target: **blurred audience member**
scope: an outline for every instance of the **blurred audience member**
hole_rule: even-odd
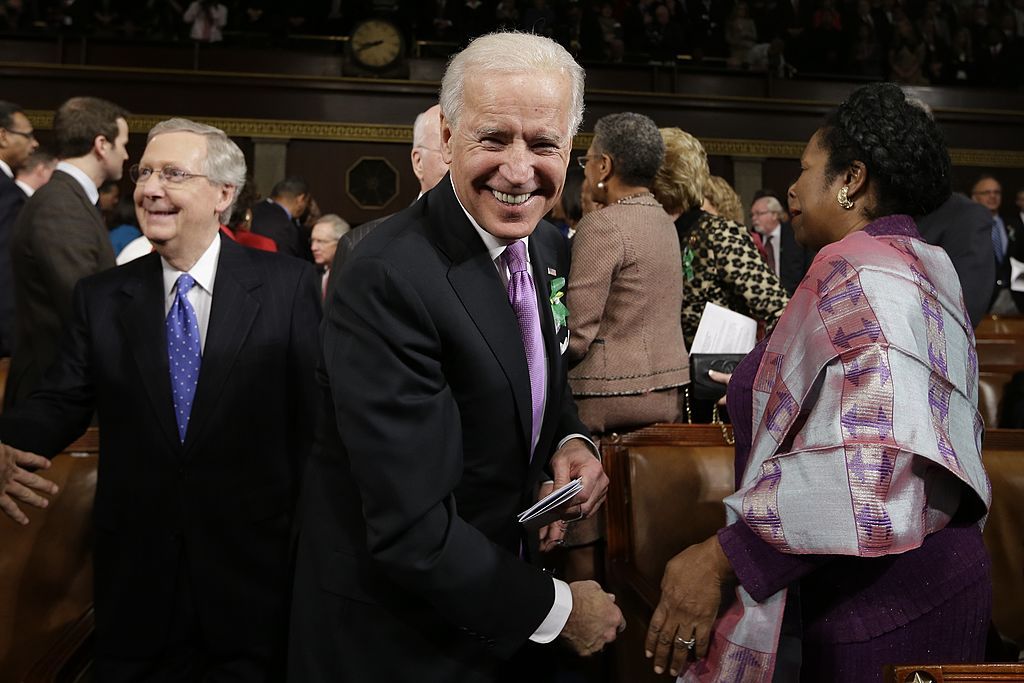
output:
[[[11,239],[16,219],[30,193],[24,192],[16,182],[15,174],[31,156],[38,146],[33,126],[19,105],[0,100],[0,357],[8,357],[13,349],[15,309],[14,304],[14,291],[10,250]]]
[[[109,180],[98,186],[98,195],[97,206],[108,228],[113,227],[114,223],[112,223],[114,213],[118,206],[121,195],[120,187],[118,181],[113,180]]]
[[[751,17],[749,4],[745,0],[741,0],[734,5],[726,26],[726,41],[729,47],[728,65],[734,67],[742,67],[749,64],[749,51],[758,42],[757,29],[754,21]]]
[[[125,111],[113,103],[94,97],[74,97],[61,104],[54,115],[53,128],[57,156],[62,159],[49,182],[28,199],[16,222],[11,242],[16,308],[16,340],[4,400],[6,409],[24,400],[39,383],[58,353],[58,341],[71,314],[73,289],[80,278],[114,267],[115,262],[107,227],[95,203],[99,198],[98,187],[108,181],[120,180],[127,158],[128,128]]]
[[[595,435],[634,429],[653,423],[678,421],[680,407],[679,388],[689,382],[688,357],[677,315],[682,307],[681,254],[672,221],[649,190],[665,154],[665,146],[655,123],[641,114],[625,113],[605,116],[596,123],[593,141],[582,161],[587,188],[604,207],[580,218],[573,242],[566,304],[571,312],[569,344],[569,382],[581,419]]]
[[[813,254],[796,241],[791,224],[784,219],[785,213],[781,204],[777,198],[769,195],[756,199],[751,206],[751,220],[755,233],[759,239],[759,246],[770,268],[776,274],[787,293],[792,296],[813,261]]]
[[[232,238],[239,243],[245,246],[265,251],[274,252],[278,251],[276,243],[270,238],[251,232],[253,217],[252,207],[258,200],[254,184],[248,177],[246,182],[238,193],[226,225]]]
[[[183,15],[184,21],[190,25],[190,37],[195,41],[211,43],[223,41],[222,29],[226,26],[228,19],[228,8],[223,4],[214,0],[194,0],[188,7]]]
[[[991,216],[991,240],[996,271],[995,289],[989,312],[996,314],[1014,314],[1018,312],[1008,291],[1010,275],[1009,255],[1014,245],[1014,238],[1021,239],[1019,235],[1011,235],[1004,220],[999,213],[1002,197],[1002,187],[998,180],[989,174],[984,174],[977,179],[972,187],[971,198],[988,210]]]
[[[566,238],[571,238],[575,232],[575,226],[583,214],[581,199],[584,179],[584,173],[582,169],[571,165],[567,170],[566,178],[559,201],[552,210],[548,217],[549,221],[556,225]]]
[[[15,181],[19,188],[25,193],[26,197],[31,197],[37,190],[48,182],[52,176],[58,162],[54,155],[37,148],[15,172]]]
[[[272,239],[276,244],[279,252],[309,260],[308,241],[301,244],[302,236],[299,221],[307,209],[311,196],[310,190],[304,179],[293,176],[280,181],[273,187],[270,197],[253,206],[252,232]]]
[[[765,322],[769,329],[773,327],[788,302],[788,296],[775,275],[764,262],[743,225],[703,211],[701,207],[709,180],[706,151],[696,138],[677,128],[663,128],[661,133],[666,145],[666,156],[652,187],[656,198],[674,220],[682,254],[683,286],[682,328],[687,346],[691,344],[706,302],[710,301],[740,313]]]
[[[333,263],[338,242],[351,228],[347,221],[335,214],[327,214],[320,217],[313,227],[310,240],[313,259],[314,263],[321,272],[321,297],[326,297],[327,289],[331,267]]]
[[[711,215],[719,216],[742,225],[746,223],[741,200],[732,187],[725,179],[719,176],[711,175],[704,189],[704,203],[702,208]]]
[[[131,195],[126,194],[120,198],[110,216],[108,224],[114,226],[110,229],[109,236],[115,256],[119,255],[129,243],[137,239],[142,235],[137,218],[134,199]]]

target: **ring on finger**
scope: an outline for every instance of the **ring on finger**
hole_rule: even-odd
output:
[[[694,649],[696,641],[695,637],[690,638],[689,640],[685,639],[680,636],[675,636],[675,643],[680,646],[684,646],[690,650]]]

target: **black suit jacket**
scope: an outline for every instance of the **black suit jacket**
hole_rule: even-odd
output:
[[[14,285],[10,247],[11,236],[16,218],[26,199],[25,194],[12,178],[0,171],[0,357],[9,356],[14,345]]]
[[[996,277],[996,267],[992,244],[992,217],[988,210],[961,194],[954,193],[935,211],[916,220],[921,236],[930,244],[941,247],[946,251],[958,275],[969,317],[975,327],[981,322],[991,304]]]
[[[74,309],[60,354],[41,388],[14,410],[0,415],[0,438],[17,447],[52,457],[82,433],[96,408],[100,425],[100,461],[94,510],[96,643],[98,653],[123,657],[154,657],[164,646],[179,574],[187,576],[205,639],[235,657],[244,652],[279,663],[283,657],[290,577],[290,526],[304,460],[311,445],[315,397],[316,330],[319,316],[319,292],[313,267],[293,259],[245,248],[223,239],[200,374],[186,440],[180,444],[173,412],[166,343],[163,283],[160,256],[152,254],[82,281],[74,293]]]
[[[434,680],[491,681],[501,662],[521,648],[550,610],[555,595],[550,577],[520,559],[521,547],[531,545],[514,517],[532,501],[545,464],[563,436],[588,432],[579,420],[566,383],[566,329],[556,331],[547,295],[551,279],[568,273],[568,252],[555,226],[542,222],[530,237],[529,246],[548,363],[546,410],[536,452],[530,459],[531,398],[527,363],[516,318],[489,253],[457,202],[449,179],[366,236],[339,274],[341,284],[327,304],[323,333],[324,363],[331,387],[325,405],[335,423],[322,430],[305,480],[290,650],[290,681]]]
[[[97,208],[90,201],[81,185],[70,175],[58,170],[49,181],[27,200],[16,221],[11,243],[16,311],[15,316],[15,353],[12,359],[5,396],[5,407],[9,408],[25,398],[40,382],[47,369],[55,360],[62,331],[70,318],[73,288],[79,279],[116,266],[107,229]]]
[[[814,255],[810,250],[797,243],[791,224],[784,221],[781,225],[780,240],[780,250],[779,279],[787,293],[792,296],[812,263]]]
[[[255,203],[252,207],[253,215],[252,232],[271,238],[277,244],[278,252],[309,260],[309,244],[303,242],[302,235],[300,228],[295,219],[291,218],[283,207],[269,199]]]

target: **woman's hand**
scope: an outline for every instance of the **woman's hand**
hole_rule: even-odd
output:
[[[689,654],[693,652],[698,659],[706,656],[713,624],[721,605],[723,590],[729,588],[736,579],[716,535],[701,543],[689,547],[668,562],[661,584],[662,596],[649,625],[645,646],[646,657],[654,659],[654,672],[661,675],[667,668],[674,677],[683,670]]]
[[[709,377],[714,381],[728,386],[731,379],[732,373],[725,373],[713,370],[709,370],[708,373]],[[724,396],[716,402],[721,406],[726,406],[727,402],[727,396]]]

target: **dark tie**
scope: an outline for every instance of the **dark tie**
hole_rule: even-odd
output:
[[[766,235],[764,242],[765,259],[769,268],[773,273],[778,274],[776,266],[776,262],[774,252],[773,239],[773,235]]]
[[[546,370],[544,348],[537,303],[537,297],[532,278],[529,271],[525,251],[525,245],[521,240],[508,245],[501,255],[501,261],[509,269],[508,295],[519,325],[527,361],[531,387],[532,409],[531,441],[530,445],[531,459],[534,445],[537,441],[543,416],[544,391]]]
[[[188,291],[195,285],[195,281],[188,273],[178,276],[175,298],[166,318],[167,343],[173,403],[180,439],[183,443],[186,435],[201,363],[200,331],[195,311],[187,296]]]
[[[1001,224],[1001,221],[994,219],[992,223],[992,229],[991,234],[994,251],[997,264],[1001,264],[1005,256],[1007,247],[1007,239],[1005,230]]]

